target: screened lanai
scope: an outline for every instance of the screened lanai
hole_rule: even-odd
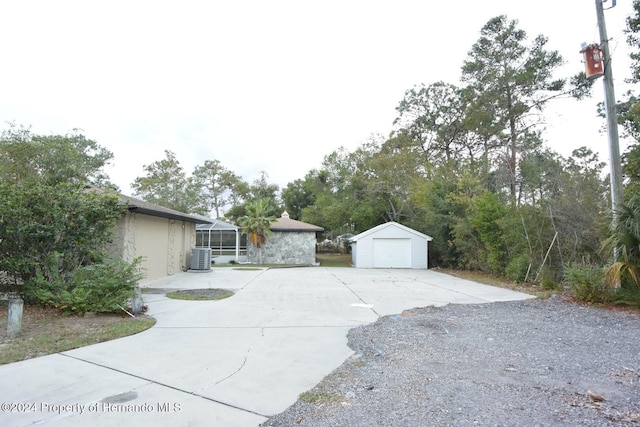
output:
[[[200,224],[196,225],[196,247],[201,248],[210,248],[212,252],[212,259],[217,263],[227,263],[231,261],[242,262],[246,262],[246,235],[241,234],[240,227],[220,220],[212,220],[212,224]]]

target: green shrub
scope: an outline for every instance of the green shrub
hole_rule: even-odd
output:
[[[143,277],[140,266],[141,258],[136,258],[133,262],[129,263],[119,259],[105,259],[102,263],[80,267],[66,280],[58,276],[52,279],[47,279],[42,273],[38,273],[29,285],[29,293],[27,299],[40,304],[54,307],[66,313],[82,314],[86,312],[114,312],[127,305],[129,300],[132,296],[136,285]]]
[[[616,297],[614,303],[618,305],[622,305],[631,307],[640,308],[640,291],[633,289],[619,288],[616,293]]]
[[[529,256],[526,254],[522,254],[512,259],[508,264],[505,269],[505,273],[506,277],[515,282],[520,283],[524,282],[528,272],[529,268]],[[531,280],[531,277],[527,278]]]
[[[541,272],[539,276],[540,283],[543,290],[551,291],[560,289],[561,285],[561,278],[558,278],[550,268],[543,267]]]
[[[53,186],[40,183],[32,183],[28,185],[18,185],[0,180],[0,265],[0,271],[7,271],[21,279],[25,283],[27,291],[32,280],[37,280],[38,273],[51,281],[61,278],[66,279],[82,266],[101,262],[105,246],[112,239],[114,228],[126,209],[116,194],[102,190],[86,191],[84,185],[76,183],[60,183]]]
[[[602,268],[589,265],[574,265],[566,269],[565,274],[565,281],[572,291],[573,295],[577,300],[582,302],[599,304],[612,302],[615,298],[616,293],[614,289],[606,285],[604,281],[604,272]]]

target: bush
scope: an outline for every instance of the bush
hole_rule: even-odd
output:
[[[632,307],[640,308],[640,291],[633,289],[628,289],[622,288],[617,290],[616,297],[614,303],[618,305],[622,305]]]
[[[566,269],[565,274],[565,281],[572,291],[574,297],[579,301],[588,303],[603,304],[610,303],[615,300],[616,293],[614,289],[606,285],[604,281],[604,272],[602,268],[589,265],[575,265]]]
[[[507,278],[518,283],[524,282],[526,277],[529,270],[529,256],[525,254],[521,254],[510,261],[505,270],[505,274]]]
[[[59,276],[48,280],[40,271],[29,285],[29,291],[26,296],[27,300],[58,309],[66,313],[82,314],[88,312],[115,312],[126,306],[133,295],[134,289],[143,276],[140,268],[141,258],[136,258],[133,262],[129,263],[119,259],[105,259],[102,263],[80,267],[66,280]]]
[[[560,284],[555,279],[553,273],[547,268],[543,268],[539,276],[539,281],[541,286],[543,290],[548,291],[558,290],[560,288]]]
[[[28,288],[32,280],[37,280],[38,273],[51,281],[61,278],[65,279],[71,276],[79,267],[100,262],[105,246],[113,236],[113,230],[118,220],[127,208],[119,202],[117,194],[100,191],[85,191],[83,184],[65,183],[52,186],[35,183],[21,186],[0,181],[0,269],[20,278]]]

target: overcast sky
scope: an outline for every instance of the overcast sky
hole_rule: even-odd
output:
[[[12,121],[39,134],[64,134],[75,127],[114,153],[114,162],[107,172],[125,194],[131,194],[130,185],[146,165],[163,158],[165,149],[173,150],[188,174],[207,159],[215,159],[250,182],[265,170],[271,182],[283,187],[320,165],[324,156],[343,146],[351,151],[375,134],[388,135],[404,92],[415,85],[443,81],[459,84],[460,68],[483,25],[492,17],[502,14],[517,21],[531,39],[541,33],[550,38],[549,48],[558,50],[567,62],[557,75],[562,78],[584,70],[579,44],[599,41],[594,0],[549,0],[527,1],[479,0],[439,1],[411,0],[324,0],[142,1],[3,0],[0,4],[0,37],[3,55],[0,70],[0,120],[5,130]],[[596,117],[595,104],[604,98],[601,80],[595,85],[594,98],[586,101],[559,101],[549,108],[547,144],[564,155],[581,146],[590,146],[608,161],[607,136],[598,132],[604,123]],[[628,53],[624,34],[625,18],[631,14],[631,0],[618,0],[618,6],[605,12],[612,51],[614,78],[618,97],[628,89],[623,80],[629,76]]]

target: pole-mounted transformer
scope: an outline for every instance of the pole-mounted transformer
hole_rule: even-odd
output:
[[[583,43],[581,52],[583,55],[585,66],[585,73],[588,80],[594,80],[604,75],[603,55],[602,50],[598,44],[590,44]]]

